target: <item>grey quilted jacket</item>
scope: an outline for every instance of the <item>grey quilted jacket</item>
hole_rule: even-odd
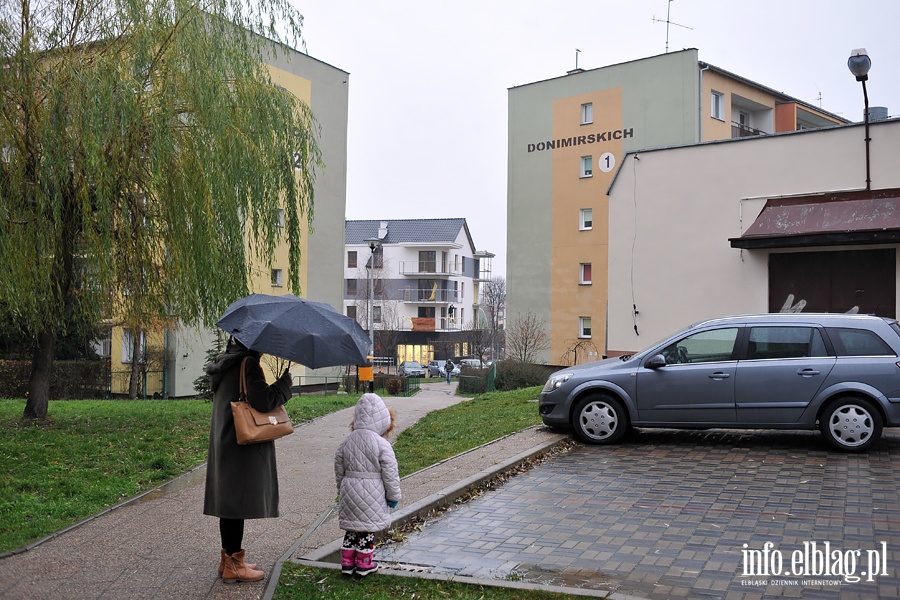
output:
[[[339,525],[344,531],[373,532],[387,529],[391,523],[387,501],[399,501],[401,497],[400,483],[397,461],[391,445],[382,435],[390,427],[391,419],[389,412],[380,397],[368,392],[359,399],[354,414],[354,429],[338,448],[334,460],[334,468],[339,499]]]

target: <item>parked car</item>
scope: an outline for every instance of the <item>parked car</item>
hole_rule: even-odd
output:
[[[865,452],[879,440],[883,427],[900,427],[900,326],[895,319],[864,315],[780,313],[729,317],[697,323],[638,353],[570,367],[550,375],[539,397],[539,412],[545,424],[552,427],[572,427],[576,436],[586,443],[610,444],[618,441],[633,427],[820,430],[827,442],[839,451]]]
[[[443,368],[447,360],[440,359],[442,360],[433,360],[429,362],[426,368],[427,370],[427,374],[429,377],[444,376]]]
[[[404,376],[425,377],[425,369],[418,361],[404,361],[399,365],[398,370],[399,375]]]
[[[461,359],[457,364],[460,366],[471,368],[475,368],[479,369],[484,367],[482,363],[479,359],[470,359]]]

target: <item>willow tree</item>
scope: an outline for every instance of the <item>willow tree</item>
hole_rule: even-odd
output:
[[[309,106],[271,82],[264,60],[301,42],[301,18],[286,0],[206,0],[13,0],[0,7],[0,109],[0,306],[33,341],[33,359],[24,417],[41,419],[47,415],[50,376],[57,337],[65,332],[67,310],[77,306],[79,311],[112,317],[135,331],[174,318],[191,325],[211,325],[231,300],[247,293],[248,263],[269,265],[276,244],[289,243],[289,288],[299,293],[301,236],[311,223],[315,169],[322,165]],[[285,209],[284,227],[276,227],[278,209]]]

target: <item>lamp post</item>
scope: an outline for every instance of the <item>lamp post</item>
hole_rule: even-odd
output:
[[[871,65],[871,61],[865,48],[859,48],[852,51],[848,61],[848,67],[851,72],[856,78],[856,80],[861,82],[864,96],[865,149],[866,165],[866,189],[868,192],[871,188],[869,145],[870,140],[869,131],[869,109],[866,85],[867,75]]]
[[[374,359],[374,276],[375,260],[374,256],[376,251],[381,245],[381,239],[377,238],[371,238],[364,240],[371,252],[369,263],[368,275],[369,293],[368,318],[370,342],[370,356]]]

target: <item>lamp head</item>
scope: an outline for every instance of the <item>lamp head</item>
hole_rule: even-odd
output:
[[[848,60],[848,67],[851,72],[856,78],[857,81],[867,81],[867,74],[871,67],[871,61],[865,48],[859,48],[853,50]]]
[[[381,244],[381,239],[377,238],[371,238],[364,240],[369,247],[373,253]]]

